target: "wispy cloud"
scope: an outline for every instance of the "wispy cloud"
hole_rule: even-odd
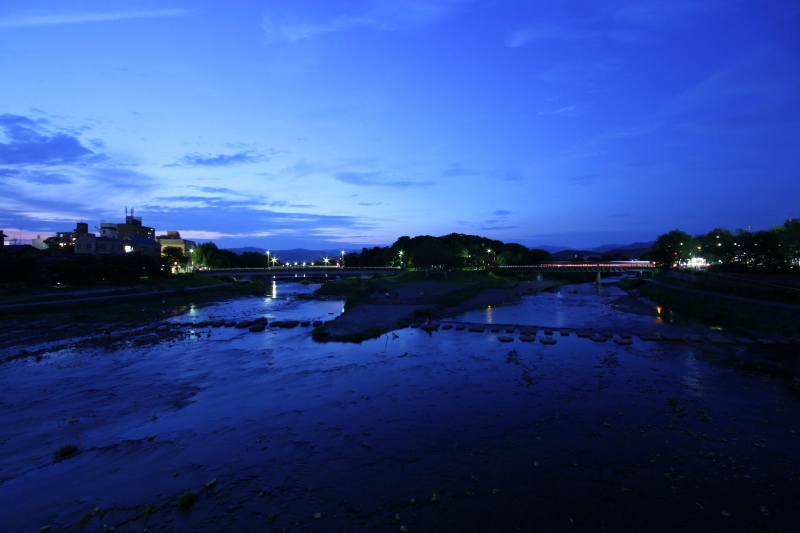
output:
[[[336,33],[357,29],[367,29],[373,31],[390,31],[409,28],[418,28],[433,24],[449,16],[462,6],[471,3],[472,0],[406,0],[402,2],[375,0],[370,8],[358,14],[346,15],[315,21],[282,18],[270,13],[263,17],[261,25],[267,36],[272,40],[293,43],[322,36],[327,34]]]
[[[570,182],[577,185],[589,185],[595,182],[598,176],[595,174],[584,174],[586,175],[577,176],[569,179]]]
[[[538,26],[534,27],[530,27],[517,30],[511,33],[505,43],[511,48],[517,48],[540,41],[555,39],[576,38],[577,33],[558,26]]]
[[[250,163],[256,163],[269,160],[269,155],[262,152],[252,150],[248,150],[232,154],[204,155],[195,153],[187,154],[182,157],[175,163],[163,165],[167,167],[182,166],[204,166],[219,167]]]
[[[633,43],[646,37],[653,27],[663,25],[677,21],[691,21],[699,14],[730,9],[735,2],[727,0],[652,0],[639,2],[599,2],[595,4],[588,4],[589,8],[581,17],[576,17],[564,24],[563,18],[539,17],[535,23],[511,32],[506,39],[507,47],[517,48],[543,41],[585,41],[605,39],[623,43]]]
[[[778,49],[762,48],[752,52],[739,61],[717,70],[703,80],[677,96],[665,107],[662,114],[668,121],[683,120],[682,127],[694,132],[751,129],[783,122],[795,122],[798,115],[797,94],[800,87],[800,76],[797,72],[795,59]]]
[[[375,28],[379,27],[378,23],[366,16],[342,17],[320,22],[296,21],[279,21],[267,14],[262,20],[261,26],[269,38],[273,40],[294,43],[302,40],[314,38],[325,34],[338,32],[354,28],[370,27]]]
[[[356,172],[348,171],[335,173],[333,177],[338,181],[352,185],[374,187],[408,188],[411,187],[424,187],[433,185],[433,182],[427,181],[422,181],[418,182],[407,180],[385,180],[381,172]]]
[[[579,107],[573,104],[561,107],[554,110],[541,112],[538,114],[543,115],[557,115],[574,116],[579,114]]]
[[[0,18],[0,28],[17,28],[50,26],[70,24],[82,24],[114,21],[147,18],[156,18],[180,16],[188,14],[188,10],[180,9],[164,9],[160,10],[126,11],[83,13],[44,13],[40,12],[28,14],[7,15]]]
[[[452,163],[442,172],[441,177],[455,177],[475,175],[473,174],[475,173],[465,168],[459,163]]]

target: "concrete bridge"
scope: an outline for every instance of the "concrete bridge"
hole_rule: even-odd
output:
[[[503,272],[536,272],[538,281],[543,279],[542,274],[546,272],[597,272],[597,282],[600,283],[601,277],[601,273],[615,273],[636,272],[641,273],[647,271],[652,271],[656,269],[655,265],[646,261],[613,261],[611,262],[577,263],[544,263],[536,265],[518,266],[499,266],[498,269]]]
[[[356,267],[318,266],[290,266],[289,265],[264,268],[235,268],[199,270],[195,273],[200,276],[215,277],[230,277],[241,280],[257,277],[262,277],[279,280],[305,279],[312,280],[332,280],[340,277],[386,275],[394,274],[402,271],[397,267]]]
[[[321,265],[317,266],[291,266],[287,265],[267,268],[237,268],[200,270],[196,273],[201,276],[220,277],[231,277],[237,279],[249,279],[253,277],[263,277],[280,280],[300,279],[319,280],[329,280],[349,276],[361,276],[390,275],[402,271],[397,267],[342,267]],[[496,267],[502,272],[519,272],[535,273],[540,280],[543,272],[596,272],[599,280],[601,273],[641,272],[654,270],[655,266],[645,261],[621,261],[619,262],[572,263],[545,263],[534,265],[512,266],[500,266]]]

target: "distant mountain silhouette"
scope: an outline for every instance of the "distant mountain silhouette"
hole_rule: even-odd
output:
[[[600,257],[604,255],[613,256],[617,255],[625,257],[626,260],[636,260],[651,249],[653,242],[638,242],[627,245],[610,244],[584,250],[567,249],[556,252],[551,252],[554,259],[563,260],[568,260],[578,258]]]

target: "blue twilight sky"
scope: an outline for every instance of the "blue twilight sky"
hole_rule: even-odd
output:
[[[584,247],[651,240],[674,228],[702,234],[716,227],[766,229],[800,213],[800,3],[783,0],[405,0],[73,1],[5,0],[0,6],[0,230],[24,239],[72,230],[77,222],[122,222],[129,207],[159,234],[178,229],[184,237],[230,247],[338,249],[390,244],[401,236],[467,233],[532,246]]]

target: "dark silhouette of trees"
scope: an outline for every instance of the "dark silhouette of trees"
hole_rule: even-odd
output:
[[[52,284],[83,285],[98,283],[124,283],[138,280],[143,277],[159,277],[168,275],[168,271],[165,267],[163,258],[157,255],[134,252],[126,254],[89,255],[80,254],[53,262],[48,266],[44,273],[44,280]]]
[[[707,261],[710,269],[720,271],[754,271],[772,273],[798,272],[800,265],[800,225],[790,219],[781,225],[777,225],[770,229],[753,233],[739,228],[735,233],[722,228],[717,228],[705,234],[693,238],[681,230],[674,230],[659,237],[649,252],[649,258],[662,268],[669,268],[676,262],[685,261],[693,257],[702,257]]]
[[[420,269],[485,269],[497,266],[534,264],[553,260],[551,254],[545,250],[531,249],[516,243],[508,243],[484,237],[455,233],[439,237],[425,235],[413,237],[401,236],[389,247],[363,248],[360,253],[352,252],[345,255],[345,267],[391,266]]]
[[[659,268],[666,269],[672,268],[673,264],[689,258],[695,246],[692,236],[682,231],[676,229],[658,237],[651,249],[649,253],[650,260],[654,262]]]
[[[164,262],[170,270],[174,267],[183,268],[188,263],[189,259],[180,247],[174,246],[167,246],[161,251]]]

